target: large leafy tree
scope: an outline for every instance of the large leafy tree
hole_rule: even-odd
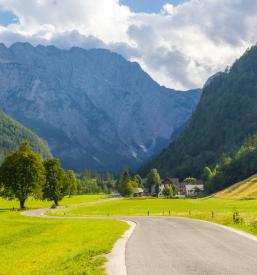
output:
[[[155,192],[157,197],[159,197],[161,189],[160,188],[160,182],[157,181],[155,185]]]
[[[57,206],[59,202],[67,193],[67,189],[65,185],[65,173],[61,166],[60,161],[61,160],[56,159],[52,158],[54,159],[48,159],[44,161],[44,165],[46,173],[46,180],[45,185],[43,189],[43,198],[47,200],[54,201],[54,202]]]
[[[64,185],[65,189],[65,193],[70,196],[75,195],[77,192],[77,184],[78,186],[76,174],[71,170],[68,170],[65,174]]]
[[[193,185],[197,185],[198,181],[196,178],[192,177],[188,177],[184,179],[184,183]]]
[[[154,186],[155,186],[155,191],[159,194],[160,185],[161,181],[160,176],[157,169],[155,169],[155,168],[151,170],[147,178],[146,184],[149,189],[149,192],[151,192],[151,187]]]
[[[132,181],[130,177],[129,171],[126,169],[125,169],[122,174],[119,181],[119,191],[122,196],[132,196],[134,194],[134,190],[138,187],[138,183],[136,181]]]
[[[173,196],[173,189],[171,185],[165,185],[165,186],[162,193],[163,193],[163,195],[167,198],[169,198]]]
[[[128,192],[128,184],[130,180],[130,175],[128,169],[124,169],[124,171],[123,171],[119,180],[119,184],[118,187],[119,191],[122,196],[126,196]]]
[[[138,186],[139,187],[143,187],[143,182],[141,176],[138,174],[136,174],[133,179],[133,181],[137,182]]]
[[[2,195],[10,199],[15,198],[19,200],[21,209],[25,208],[25,202],[28,197],[31,196],[38,198],[42,197],[42,187],[45,181],[45,170],[42,161],[41,156],[37,153],[33,152],[28,141],[22,142],[18,151],[9,154],[4,161],[0,169],[0,182],[2,182]]]

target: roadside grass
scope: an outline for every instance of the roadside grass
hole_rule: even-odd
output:
[[[103,266],[105,259],[104,255],[110,252],[115,242],[129,226],[123,222],[112,220],[100,220],[90,219],[86,220],[56,219],[46,219],[23,217],[17,212],[0,213],[1,224],[0,222],[0,274],[99,274],[105,274]]]
[[[73,204],[78,204],[96,201],[107,197],[107,195],[103,194],[100,194],[96,195],[82,195],[78,196],[66,197],[61,200],[59,204],[62,206],[67,206]],[[32,198],[29,198],[26,202],[25,204],[27,208],[45,208],[50,207],[53,203],[54,202],[48,201],[43,201]],[[19,204],[18,200],[12,200],[12,201],[4,199],[0,197],[0,212],[12,209],[17,209],[19,208]]]
[[[173,216],[193,218],[210,221],[229,226],[257,235],[257,200],[229,200],[214,198],[188,199],[138,198],[133,199],[120,199],[109,201],[100,202],[95,205],[88,205],[77,207],[71,207],[64,209],[50,211],[46,214],[55,215],[78,216],[147,216],[149,211],[149,216]],[[237,224],[233,219],[233,215],[237,210],[239,214],[239,220]]]
[[[19,212],[9,210],[13,203],[0,198],[0,237],[0,274],[23,274],[27,275],[38,274],[63,274],[89,274],[100,275],[105,274],[104,268],[104,264],[106,260],[105,255],[110,252],[117,239],[119,239],[128,227],[126,223],[114,220],[94,219],[46,219],[21,216]],[[93,195],[91,196],[81,196],[69,198],[65,198],[62,202],[63,205],[96,201],[105,196],[101,195]],[[51,203],[30,199],[26,205],[34,208],[51,206]],[[14,203],[14,207],[18,207],[18,203]]]
[[[237,199],[235,200],[244,199],[256,199],[257,197],[257,174],[256,174],[251,177],[247,179],[233,185],[224,190],[221,191],[216,194],[215,197],[219,198],[228,199]]]
[[[49,215],[66,215],[67,219],[45,219],[21,216],[17,211],[9,211],[13,207],[19,207],[18,202],[11,202],[0,198],[0,274],[23,274],[27,275],[38,274],[89,274],[100,275],[104,273],[105,254],[110,252],[116,240],[120,238],[128,227],[126,223],[108,219],[104,220],[100,216],[147,216],[149,211],[150,216],[175,216],[193,218],[211,221],[233,227],[257,235],[257,200],[228,200],[216,198],[190,199],[137,198],[133,199],[123,199],[101,200],[106,195],[93,195],[89,196],[76,196],[64,199],[61,204],[70,207],[54,210],[49,210]],[[29,199],[27,205],[32,208],[49,207],[52,203]],[[100,219],[69,219],[68,216],[98,216]],[[233,222],[233,213],[237,210],[241,218],[238,224]]]

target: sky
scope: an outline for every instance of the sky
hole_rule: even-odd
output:
[[[0,10],[0,25],[4,26],[8,26],[10,24],[19,22],[18,21],[18,19],[12,12],[8,11]]]
[[[29,42],[34,45],[54,45],[59,48],[68,49],[73,46],[81,47],[86,49],[95,48],[105,48],[120,54],[129,60],[138,62],[145,71],[155,80],[162,85],[172,88],[183,90],[201,87],[210,76],[233,64],[234,60],[240,57],[248,47],[256,43],[257,39],[257,0],[93,0],[0,0],[0,41],[8,46],[16,42]]]
[[[130,7],[132,11],[137,12],[142,12],[151,13],[155,12],[157,13],[161,11],[163,6],[169,2],[170,3],[174,5],[177,5],[183,3],[181,2],[186,2],[183,0],[174,0],[170,1],[164,0],[122,0],[121,3]]]

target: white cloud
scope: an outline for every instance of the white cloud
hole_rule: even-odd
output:
[[[6,27],[0,27],[0,40],[8,45],[16,41],[28,41],[32,43],[53,44],[59,47],[66,48],[73,46],[78,46],[86,48],[102,47],[117,51],[129,59],[138,61],[151,76],[160,83],[170,87],[182,89],[200,87],[209,76],[231,64],[250,44],[255,44],[257,35],[257,1],[253,0],[189,0],[185,3],[177,6],[167,3],[159,14],[134,13],[127,7],[120,4],[118,0],[23,0],[0,0],[0,7],[11,11],[18,16],[20,23],[10,25]]]
[[[82,35],[93,35],[108,42],[115,40],[116,41],[123,41],[127,39],[126,32],[130,12],[128,7],[120,6],[118,0],[93,0],[95,1],[87,0],[27,0],[23,1],[19,0],[0,0],[0,6],[10,10],[18,16],[20,20],[20,25],[16,28],[30,34],[37,35],[40,30],[45,30],[46,26],[50,26],[53,28],[47,32],[49,34],[54,35],[59,32],[78,30]]]
[[[164,5],[162,11],[165,15],[165,13],[169,14],[172,14],[174,11],[174,6],[172,4],[168,3]]]

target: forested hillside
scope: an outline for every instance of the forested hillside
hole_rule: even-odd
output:
[[[28,140],[31,144],[34,150],[40,153],[44,157],[50,156],[51,154],[48,147],[47,143],[45,142],[32,132],[13,119],[2,112],[0,112],[0,161],[1,163],[4,157],[8,152],[16,150],[20,144],[24,140]]]
[[[236,153],[230,156],[223,154],[219,161],[214,168],[206,167],[205,166],[202,178],[204,181],[209,192],[214,192],[228,187],[251,176],[257,172],[257,135],[252,136],[248,137],[241,147],[237,151]]]
[[[160,172],[162,176],[168,176],[184,178],[188,176],[202,177],[205,166],[209,166],[213,170],[219,162],[219,166],[223,159],[228,159],[229,155],[234,159],[234,163],[244,163],[241,161],[236,162],[237,157],[236,153],[248,137],[257,133],[257,47],[255,46],[248,50],[240,59],[235,62],[233,66],[224,73],[220,73],[211,78],[205,85],[201,99],[195,112],[183,132],[167,149],[163,150],[161,154],[140,169],[141,174],[147,174],[151,168],[156,167]],[[240,175],[232,180],[234,181],[242,176]],[[227,186],[234,182],[226,182]],[[245,156],[238,156],[242,160]],[[252,173],[254,169],[247,169]],[[223,187],[221,182],[219,188]],[[257,162],[255,169],[257,172]],[[246,173],[244,176],[250,176]],[[240,165],[237,169],[241,169]]]

